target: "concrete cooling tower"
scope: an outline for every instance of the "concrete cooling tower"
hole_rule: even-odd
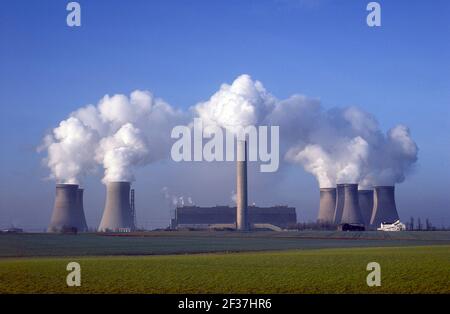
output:
[[[333,221],[336,225],[337,224],[341,223],[341,221],[343,210],[345,196],[344,191],[344,184],[337,184],[336,191],[336,202]]]
[[[358,188],[358,184],[344,184],[344,203],[342,213],[341,223],[356,224],[364,224],[364,222],[359,205]]]
[[[242,231],[246,231],[250,229],[249,221],[248,208],[247,181],[247,145],[246,141],[237,140],[237,185],[236,200],[237,204],[236,215],[236,229]]]
[[[359,204],[362,216],[364,223],[366,226],[370,225],[371,215],[372,217],[373,204],[374,200],[373,199],[374,191],[372,190],[359,190],[358,193],[359,200]]]
[[[80,223],[79,206],[77,201],[78,185],[74,184],[57,184],[54,204],[53,211],[50,224],[48,228],[48,232],[58,232],[72,228],[77,228],[77,230],[82,231],[83,227]]]
[[[399,219],[399,216],[396,208],[395,199],[395,190],[394,186],[375,186],[374,189],[374,203],[372,215],[370,223],[374,226],[379,227],[382,222],[387,222],[392,223]]]
[[[77,192],[76,204],[77,214],[77,221],[78,231],[84,232],[88,232],[88,227],[86,221],[84,210],[83,199],[83,192],[84,190],[78,187]]]
[[[104,211],[98,231],[102,232],[111,231],[115,232],[121,229],[126,229],[135,230],[135,228],[132,210],[130,204],[130,182],[108,182],[107,184],[106,199]]]
[[[336,205],[336,188],[320,188],[320,201],[319,212],[317,220],[318,223],[334,223],[334,216]]]

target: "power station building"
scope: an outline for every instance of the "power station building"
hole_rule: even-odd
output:
[[[175,217],[172,221],[172,228],[177,229],[204,229],[217,227],[218,228],[236,228],[237,208],[228,206],[203,207],[195,206],[181,206],[176,208]],[[294,207],[282,206],[264,207],[248,206],[248,217],[250,229],[254,228],[283,229],[293,226],[297,223],[296,211]]]

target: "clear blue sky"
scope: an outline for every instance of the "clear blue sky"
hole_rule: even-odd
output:
[[[186,108],[209,97],[223,82],[231,82],[238,74],[247,73],[264,84],[267,89],[280,99],[297,92],[320,98],[326,106],[358,105],[377,116],[384,130],[398,123],[408,124],[420,149],[418,168],[399,189],[399,202],[414,215],[433,218],[437,224],[443,218],[450,226],[450,197],[448,191],[450,184],[450,1],[379,1],[382,7],[382,27],[370,28],[365,24],[367,1],[283,0],[230,0],[138,1],[112,0],[80,1],[82,12],[82,27],[69,29],[66,24],[66,0],[8,1],[2,0],[0,13],[0,122],[1,138],[0,225],[17,219],[29,223],[20,216],[32,211],[31,205],[44,208],[42,222],[48,221],[53,194],[53,184],[42,180],[48,171],[39,164],[41,157],[35,151],[44,134],[76,107],[95,102],[106,93],[128,93],[135,89],[148,89],[174,106]],[[21,200],[24,185],[35,193],[28,202]]]

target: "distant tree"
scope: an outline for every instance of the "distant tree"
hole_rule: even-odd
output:
[[[418,231],[422,230],[422,226],[420,216],[418,219],[417,226],[417,230],[420,230]]]

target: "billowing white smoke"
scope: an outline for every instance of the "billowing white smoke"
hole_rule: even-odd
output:
[[[225,128],[235,133],[241,127],[260,124],[262,120],[272,108],[276,99],[268,93],[259,81],[253,81],[249,75],[240,75],[231,85],[223,84],[220,88],[208,101],[197,104],[194,108],[195,113],[201,118],[204,126],[215,125]]]
[[[94,169],[97,162],[104,167],[106,173],[102,181],[129,181],[133,179],[132,167],[141,166],[164,157],[168,154],[170,142],[170,131],[174,125],[185,120],[184,113],[175,110],[161,99],[155,98],[150,92],[137,90],[131,93],[129,97],[119,94],[113,96],[105,95],[96,106],[88,105],[79,109],[74,112],[47,136],[41,149],[47,149],[48,155],[45,160],[51,171],[50,177],[61,183],[78,183],[83,176]]]
[[[162,100],[154,97],[150,92],[136,90],[129,95],[104,96],[96,106],[90,104],[75,111],[45,138],[44,145],[48,152],[47,164],[51,170],[51,177],[62,183],[78,182],[82,176],[92,171],[99,162],[105,170],[104,180],[129,180],[133,178],[132,168],[169,156],[171,141],[170,134],[173,126],[191,122],[190,112],[202,119],[204,126],[215,125],[234,131],[238,128],[250,125],[280,125],[280,148],[287,160],[301,165],[316,177],[321,187],[330,187],[338,183],[358,183],[365,188],[375,185],[392,185],[403,181],[407,172],[417,160],[418,149],[406,126],[398,125],[384,134],[374,116],[356,107],[324,109],[318,100],[299,95],[295,95],[280,101],[270,94],[259,81],[253,81],[249,75],[240,75],[231,85],[225,84],[206,101],[193,106],[189,112],[177,111]]]
[[[49,167],[51,171],[50,178],[55,179],[58,183],[79,184],[79,178],[95,168],[94,154],[99,137],[99,135],[76,118],[72,117],[63,121],[53,130],[52,134],[47,135],[44,139],[44,143],[39,150],[48,149],[48,157],[44,159],[44,163]]]
[[[294,147],[289,150],[286,155],[288,160],[300,163],[304,165],[305,170],[315,175],[321,187],[332,187],[336,185],[336,182],[357,183],[361,180],[363,174],[362,172],[366,163],[368,155],[369,147],[368,143],[362,138],[358,136],[352,139],[342,139],[333,147],[328,149],[317,144],[309,144],[304,147]]]
[[[370,166],[366,175],[361,182],[361,186],[366,187],[381,185],[391,185],[405,181],[405,176],[417,160],[418,148],[415,142],[412,140],[409,129],[403,125],[398,125],[388,131],[386,137],[377,145],[373,145],[372,152],[369,159]]]
[[[140,130],[134,127],[131,123],[127,123],[120,128],[116,133],[108,137],[102,139],[96,152],[96,160],[105,167],[105,175],[103,179],[104,183],[116,181],[134,181],[134,176],[131,169],[135,166],[145,165],[149,160],[149,149],[147,141]]]
[[[360,183],[362,187],[383,184],[392,185],[403,181],[405,174],[417,159],[418,149],[405,126],[396,126],[385,135],[381,130],[374,116],[356,107],[338,108],[323,110],[319,100],[296,94],[285,100],[279,100],[270,94],[259,81],[253,81],[249,75],[241,75],[231,85],[223,84],[220,88],[208,101],[197,104],[194,108],[196,115],[203,120],[204,125],[213,124],[232,130],[249,125],[280,125],[280,146],[288,161],[302,164],[307,171],[315,175],[321,187],[331,187],[339,183]]]
[[[316,117],[315,123],[310,124],[308,129],[303,128],[299,133],[298,141],[288,149],[286,157],[289,161],[301,163],[307,171],[315,175],[321,187],[332,187],[339,183],[359,183],[361,188],[369,188],[375,185],[392,185],[403,181],[407,172],[417,160],[418,149],[411,137],[408,129],[403,126],[396,126],[385,134],[381,131],[375,118],[370,114],[356,107],[349,107],[345,108],[335,108],[328,111],[321,109],[317,115],[316,109],[312,108]]]

